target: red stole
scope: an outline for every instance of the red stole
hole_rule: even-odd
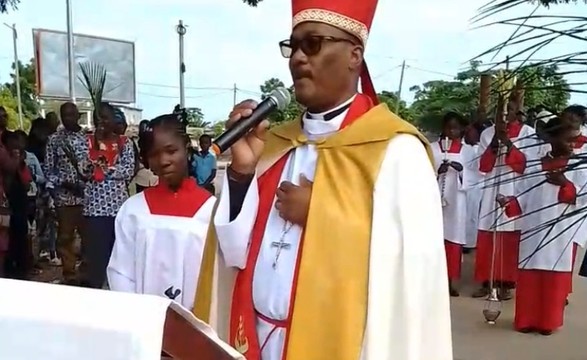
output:
[[[197,212],[212,195],[207,191],[199,187],[193,178],[185,178],[176,193],[171,190],[161,181],[156,186],[145,189],[143,193],[148,207],[151,214],[156,215],[183,217],[193,217]]]
[[[253,302],[253,280],[255,267],[268,220],[280,179],[290,153],[283,156],[263,174],[258,178],[259,198],[259,207],[256,220],[253,228],[247,261],[245,269],[238,272],[234,289],[231,309],[230,328],[230,344],[250,360],[261,360],[261,349],[256,331],[256,313]],[[345,128],[370,110],[373,106],[372,100],[366,95],[358,94],[351,105],[347,114],[341,125],[340,129]],[[288,318],[285,322],[287,331],[283,354],[284,360],[287,353],[287,346],[292,314],[295,306],[295,293],[304,235],[302,234],[291,292],[289,313]]]
[[[97,162],[100,158],[105,159],[107,168],[113,167],[117,160],[126,142],[126,137],[120,135],[116,141],[109,140],[103,141],[96,140],[95,136],[92,134],[88,136],[89,156],[92,162]],[[104,181],[105,177],[104,170],[99,166],[95,166],[92,179],[98,182]]]

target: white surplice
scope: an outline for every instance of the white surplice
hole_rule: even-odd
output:
[[[518,222],[507,217],[504,212],[499,210],[499,206],[496,200],[498,193],[505,196],[516,196],[515,186],[516,180],[520,175],[514,172],[511,167],[505,164],[505,156],[503,155],[496,160],[496,164],[490,173],[482,173],[484,180],[481,202],[479,220],[479,230],[489,231],[493,230],[496,224],[496,231],[511,231],[520,230],[520,226]],[[537,140],[534,130],[529,126],[524,124],[519,132],[518,137],[510,138],[511,142],[526,156],[527,164],[534,159],[537,159],[540,146],[536,146]],[[495,125],[484,130],[481,135],[479,147],[479,156],[482,156],[491,143],[495,133]]]
[[[145,194],[142,192],[131,197],[124,203],[116,217],[115,226],[115,242],[107,271],[110,290],[169,297],[166,292],[177,296],[172,298],[190,311],[193,307],[205,242],[216,198],[210,197],[200,208],[193,217],[186,217],[159,215],[152,214],[145,199]]]
[[[467,186],[471,181],[466,178],[471,177],[469,164],[474,158],[474,151],[472,147],[463,143],[459,152],[455,153],[448,152],[448,149],[442,149],[441,140],[431,144],[434,157],[435,166],[437,170],[445,160],[449,162],[458,162],[464,167],[460,172],[449,166],[447,173],[438,175],[438,185],[447,205],[443,207],[444,239],[457,244],[465,245],[467,242],[466,232],[467,218]]]
[[[469,176],[464,179],[466,182],[467,211],[466,220],[466,242],[465,247],[470,248],[476,248],[479,218],[481,198],[482,194],[482,185],[483,179],[479,169],[479,144],[472,146],[473,152],[473,157],[466,166],[469,168]]]
[[[442,220],[439,191],[434,172],[420,140],[410,135],[399,135],[390,141],[373,193],[373,214],[370,250],[368,310],[361,360],[389,360],[393,359],[412,360],[452,360],[450,307],[447,289],[446,262],[443,243]],[[268,220],[256,265],[253,282],[253,300],[256,311],[274,320],[285,320],[288,314],[292,284],[302,228],[294,225],[285,235],[285,242],[291,244],[290,249],[282,249],[276,270],[272,267],[277,251],[271,244],[283,235],[284,221],[273,207]],[[220,247],[227,265],[243,269],[246,263],[248,246],[259,203],[257,180],[253,180],[246,195],[240,214],[231,222],[229,218],[229,191],[227,178],[225,179],[215,221]],[[281,180],[298,184],[301,173],[313,181],[317,156],[314,145],[308,144],[298,148],[289,156]],[[319,114],[303,118],[304,130],[309,139],[328,136],[338,131],[347,111],[328,121],[319,119]],[[278,327],[269,338],[262,352],[262,360],[281,360],[286,330]],[[274,326],[257,318],[257,332],[260,344],[264,343]]]
[[[569,160],[569,166],[573,168],[565,173],[565,176],[577,186],[579,191],[578,194],[587,194],[587,178],[583,174],[587,168],[587,164],[584,163],[584,158],[587,154],[587,143],[584,144],[573,149],[574,157]],[[579,221],[579,227],[575,227],[572,236],[573,242],[584,248],[587,244],[587,215],[584,211],[581,215],[583,219]],[[541,152],[542,156],[546,155],[551,149],[550,144],[546,143],[541,146]],[[580,164],[579,166],[573,167],[573,164]]]
[[[568,272],[572,270],[572,258],[573,240],[577,231],[581,226],[584,214],[569,216],[586,204],[584,197],[578,197],[575,205],[559,202],[558,198],[559,186],[544,182],[546,177],[545,176],[529,176],[520,181],[516,188],[521,195],[517,198],[522,210],[522,215],[520,222],[523,230],[519,253],[519,268],[529,270],[534,269],[539,270]],[[584,184],[587,180],[587,174],[585,170],[575,172],[574,179],[580,181]],[[528,170],[535,174],[542,172],[541,165],[537,165]],[[576,193],[581,194],[581,186],[575,183]]]

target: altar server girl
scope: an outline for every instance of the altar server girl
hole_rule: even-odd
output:
[[[468,165],[474,158],[473,148],[463,142],[463,138],[466,121],[458,113],[450,112],[443,117],[442,124],[442,134],[440,140],[432,145],[438,176],[438,181],[443,203],[444,233],[446,255],[447,259],[450,296],[460,296],[453,284],[454,280],[459,280],[461,272],[462,249],[466,242],[467,206],[466,182],[469,170]]]
[[[197,186],[193,178],[188,177],[188,138],[186,134],[186,125],[175,115],[164,115],[151,120],[147,131],[142,132],[139,144],[143,156],[159,179],[158,185],[144,190],[130,198],[124,203],[116,218],[115,227],[116,240],[108,268],[108,279],[111,290],[165,296],[180,303],[189,310],[193,308],[202,255],[215,200],[209,192]]]
[[[580,197],[581,187],[579,183],[584,184],[587,176],[584,170],[570,170],[575,135],[569,123],[555,117],[544,126],[545,134],[551,146],[550,150],[536,165],[532,166],[516,185],[518,196],[514,198],[499,197],[498,201],[511,216],[521,215],[522,231],[519,254],[519,274],[517,288],[514,327],[522,333],[537,332],[543,335],[550,335],[563,325],[563,314],[572,274],[573,237],[583,217],[576,212],[581,208],[584,197]]]

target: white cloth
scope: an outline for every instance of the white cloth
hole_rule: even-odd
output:
[[[143,296],[44,283],[0,279],[0,359],[21,360],[43,359],[50,360],[160,360],[161,353],[163,330],[167,308],[172,302],[168,299],[152,296]]]
[[[192,218],[151,214],[143,193],[139,193],[128,199],[120,209],[115,222],[115,242],[107,271],[110,290],[164,296],[166,292],[173,293],[179,291],[178,296],[173,299],[189,310],[193,308],[198,279],[205,242],[215,200],[214,196],[209,198]]]
[[[575,205],[558,202],[558,194],[560,187],[544,182],[546,176],[531,176],[530,174],[544,173],[541,169],[541,164],[528,169],[529,176],[518,182],[517,189],[520,194],[518,201],[522,209],[523,215],[520,220],[523,232],[519,252],[519,269],[532,269],[567,272],[572,270],[572,258],[573,240],[578,230],[581,226],[584,215],[567,216],[586,204],[584,197],[578,197]],[[586,171],[576,171],[575,180],[581,179],[583,185],[587,179]],[[581,193],[581,186],[575,184],[577,194]],[[566,214],[568,215],[561,219]]]
[[[459,153],[455,153],[443,152],[440,140],[431,144],[434,158],[436,170],[440,167],[444,161],[460,163],[464,168],[459,172],[450,166],[447,172],[438,176],[438,180],[439,188],[445,200],[446,204],[443,208],[444,236],[445,240],[458,244],[465,245],[467,241],[466,233],[467,217],[467,183],[472,182],[464,179],[471,176],[468,163],[474,159],[474,151],[472,147],[463,143]]]
[[[477,236],[482,190],[482,185],[483,179],[479,170],[479,158],[480,154],[478,152],[479,145],[473,145],[473,158],[466,165],[469,169],[469,176],[464,179],[468,180],[466,184],[467,189],[466,193],[467,200],[466,235],[466,248],[475,248],[477,243]]]
[[[134,180],[137,185],[144,187],[149,187],[157,185],[158,181],[158,177],[149,169],[145,168],[141,163],[139,170],[135,176]]]
[[[438,186],[435,175],[420,141],[411,135],[399,135],[390,141],[374,189],[374,193],[367,323],[361,360],[389,360],[393,359],[412,360],[452,360],[451,323],[442,228],[442,216]],[[272,269],[276,251],[270,244],[282,237],[284,222],[272,207],[256,266],[253,284],[253,297],[256,310],[268,317],[278,320],[287,319],[293,276],[302,229],[294,225],[285,235],[284,241],[292,247],[281,251],[277,269]],[[245,268],[249,241],[259,203],[257,181],[252,182],[239,215],[234,221],[229,222],[229,204],[228,183],[225,178],[215,222],[221,251],[228,266]],[[295,149],[294,155],[290,156],[281,179],[298,183],[300,173],[313,180],[317,154],[311,144]],[[309,138],[336,132],[346,114],[345,112],[331,121],[304,119],[304,130]],[[262,360],[281,360],[285,335],[285,329],[274,330],[262,352]],[[258,318],[257,332],[261,344],[265,341],[273,326]],[[426,219],[426,226],[422,226],[422,219]]]
[[[520,175],[514,172],[511,167],[505,164],[505,155],[496,160],[496,164],[491,172],[484,174],[484,187],[482,193],[479,221],[479,229],[487,231],[494,230],[495,226],[497,231],[511,231],[520,230],[519,222],[508,218],[502,211],[498,209],[499,206],[496,200],[498,194],[506,196],[515,196],[515,186],[516,180]],[[516,147],[526,156],[527,164],[538,157],[539,146],[536,146],[537,142],[534,130],[530,127],[523,124],[518,137],[510,139],[515,147]],[[495,132],[495,127],[493,126],[484,130],[481,135],[479,147],[479,156],[482,156],[491,143]]]

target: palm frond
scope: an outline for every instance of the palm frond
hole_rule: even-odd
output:
[[[101,103],[103,98],[107,75],[107,69],[101,64],[90,62],[86,62],[79,64],[83,76],[78,77],[87,91],[95,109]]]
[[[587,1],[561,0],[542,0],[538,1],[520,0],[491,0],[479,9],[477,14],[471,21],[479,28],[494,27],[499,26],[512,28],[511,34],[504,40],[476,56],[473,60],[478,60],[484,57],[492,57],[491,63],[486,65],[489,71],[501,68],[506,64],[510,65],[515,64],[512,72],[519,75],[529,68],[545,66],[555,67],[558,75],[563,75],[583,73],[587,60],[585,51],[577,50],[585,47],[587,39],[587,17],[577,15],[570,5],[568,14],[539,14],[537,10],[552,5],[585,2]],[[569,43],[561,53],[548,59],[539,59],[537,55],[564,39]],[[586,93],[585,82],[581,81],[570,84],[568,92]],[[528,8],[526,16],[507,16],[515,9],[519,12],[524,6]],[[506,48],[511,52],[507,58],[500,61],[494,61]],[[528,7],[528,3],[535,6]]]

